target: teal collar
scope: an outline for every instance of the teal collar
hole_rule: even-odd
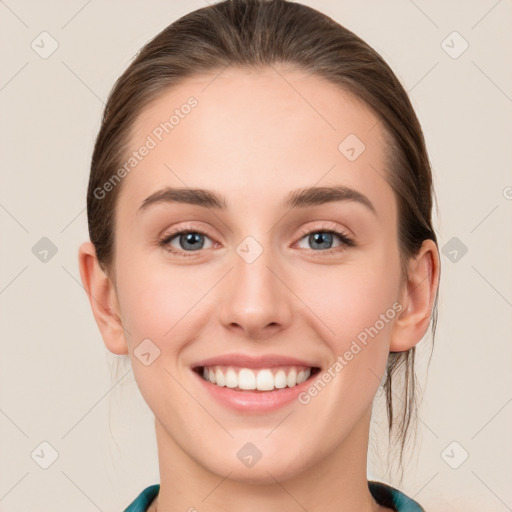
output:
[[[397,512],[425,512],[423,508],[415,501],[411,499],[397,489],[383,483],[369,480],[368,484],[370,492],[376,501],[381,505],[388,507]],[[148,508],[158,494],[160,488],[160,484],[154,484],[144,489],[138,496],[123,512],[146,512]]]

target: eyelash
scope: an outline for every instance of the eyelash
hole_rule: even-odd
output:
[[[316,233],[324,233],[337,235],[342,243],[337,247],[324,250],[316,250],[310,249],[309,251],[316,253],[323,253],[322,256],[335,256],[340,252],[345,250],[349,247],[355,247],[356,244],[352,238],[348,236],[345,232],[332,229],[332,226],[324,225],[314,229],[304,229],[299,232],[299,241],[301,241],[305,236]],[[208,233],[190,226],[185,226],[178,230],[169,233],[159,240],[158,245],[166,250],[170,253],[182,257],[194,257],[198,251],[184,251],[173,248],[170,248],[169,244],[176,236],[184,234],[193,233],[206,236],[212,238]],[[319,254],[315,254],[315,256],[320,256]]]

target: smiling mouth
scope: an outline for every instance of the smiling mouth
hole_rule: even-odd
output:
[[[238,391],[267,392],[287,388],[292,388],[312,378],[320,372],[320,368],[316,367],[298,366],[285,366],[268,368],[254,369],[239,367],[215,365],[213,366],[201,366],[194,368],[194,371],[200,375],[204,380],[219,387],[226,387]]]

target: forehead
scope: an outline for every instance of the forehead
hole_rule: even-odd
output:
[[[225,197],[242,195],[246,201],[280,202],[287,191],[295,188],[339,184],[357,188],[371,197],[377,208],[386,206],[394,197],[384,178],[385,148],[381,124],[375,114],[363,103],[348,92],[321,78],[292,69],[276,66],[258,70],[232,68],[186,79],[162,93],[140,113],[132,129],[129,146],[129,154],[145,146],[151,147],[129,172],[120,201],[138,207],[145,197],[163,186],[202,188],[221,191]]]

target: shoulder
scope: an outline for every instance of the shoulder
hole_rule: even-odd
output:
[[[146,512],[148,508],[159,492],[160,486],[159,484],[154,484],[144,489],[135,499],[123,512]]]
[[[423,508],[416,502],[397,489],[383,483],[375,481],[369,481],[368,483],[371,494],[380,505],[386,506],[397,512],[425,512]]]

